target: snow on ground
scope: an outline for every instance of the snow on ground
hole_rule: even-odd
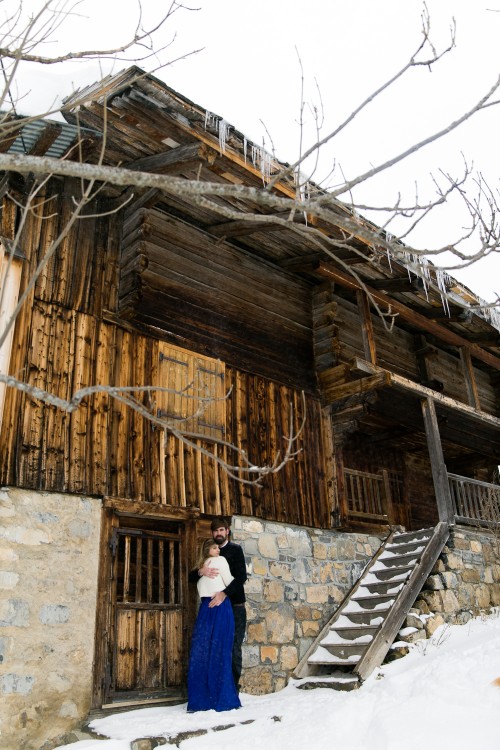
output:
[[[208,728],[209,733],[182,741],[179,746],[183,750],[236,750],[252,750],[260,745],[279,750],[306,747],[318,750],[337,748],[346,750],[420,750],[424,747],[449,747],[455,750],[500,750],[500,687],[491,683],[500,677],[500,611],[492,616],[474,619],[462,626],[441,626],[430,640],[419,641],[412,646],[409,655],[377,669],[359,690],[345,693],[329,689],[299,690],[291,683],[281,692],[260,696],[241,695],[243,708],[235,711],[186,714],[186,705],[150,708],[115,714],[92,722],[92,729],[110,738],[105,740],[84,740],[64,747],[70,750],[129,750],[132,739],[151,736],[175,736],[182,732]],[[211,731],[217,726],[232,724],[236,726],[220,731]]]

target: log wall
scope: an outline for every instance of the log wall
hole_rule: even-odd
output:
[[[242,249],[231,245],[156,209],[142,208],[127,215],[123,228],[120,291],[120,312],[124,317],[155,326],[181,346],[189,345],[202,353],[217,357],[232,365],[292,385],[299,385],[311,391],[316,387],[312,354],[311,286]]]

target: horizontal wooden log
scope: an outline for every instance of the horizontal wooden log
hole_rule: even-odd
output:
[[[211,150],[199,143],[197,143],[170,149],[167,151],[138,159],[123,165],[125,167],[134,171],[140,171],[151,172],[161,174],[174,174],[182,172],[187,166],[196,164],[209,159],[215,160],[216,152]]]
[[[367,284],[366,289],[376,302],[398,314],[405,320],[417,328],[431,333],[440,340],[457,347],[465,346],[469,348],[471,356],[500,371],[500,358],[482,349],[478,345],[466,341],[463,337],[435,322],[424,317],[407,306],[372,288]],[[335,268],[331,264],[321,263],[319,270],[322,275],[335,281],[345,287],[355,290],[364,288],[355,278],[346,273]]]
[[[385,387],[390,385],[390,378],[389,373],[382,372],[375,375],[358,379],[347,383],[322,388],[322,394],[324,399],[327,404],[331,404],[338,400],[360,394],[366,393],[370,391]],[[320,383],[322,383],[322,378],[320,374]]]

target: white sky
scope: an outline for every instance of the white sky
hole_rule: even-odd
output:
[[[161,38],[164,42],[177,35],[164,60],[204,47],[202,51],[161,70],[155,74],[186,97],[222,117],[260,145],[264,136],[266,148],[285,161],[294,161],[299,152],[300,69],[298,51],[304,72],[306,102],[319,106],[321,93],[325,122],[322,135],[333,129],[346,115],[406,62],[421,40],[421,0],[285,0],[254,0],[249,4],[233,0],[185,0],[199,11],[177,11]],[[438,50],[447,44],[453,16],[457,24],[457,48],[430,72],[427,68],[417,68],[367,109],[364,114],[324,151],[316,181],[329,172],[334,159],[349,178],[396,153],[452,121],[485,93],[500,75],[500,11],[500,0],[428,0],[433,39]],[[437,176],[440,168],[459,176],[465,156],[486,178],[492,190],[498,191],[499,167],[498,139],[500,107],[484,111],[454,134],[414,156],[364,189],[362,197],[381,206],[392,203],[400,191],[410,202],[419,183],[419,198],[429,197],[430,172]],[[83,0],[79,6],[80,16],[68,21],[57,31],[58,51],[114,45],[130,34],[137,9],[137,0],[113,2]],[[101,77],[98,69],[82,64],[70,68],[44,70],[42,74],[25,67],[21,84],[33,90],[29,108],[49,106],[53,92],[71,93],[72,83],[87,84]],[[422,249],[440,247],[457,240],[467,219],[460,204],[449,211],[442,210],[413,240]],[[500,290],[500,254],[464,272],[451,273],[490,301]],[[142,0],[146,23],[158,19],[165,5],[154,0]],[[25,9],[32,12],[40,8],[42,0],[25,0]],[[307,111],[306,146],[312,141],[311,116]],[[124,62],[116,62],[115,71],[127,66]],[[154,60],[142,66],[152,71]],[[47,54],[54,50],[46,44]]]
[[[500,743],[500,687],[492,684],[500,675],[500,617],[498,613],[490,618],[477,618],[462,626],[441,626],[430,640],[417,641],[408,656],[377,669],[357,691],[342,693],[329,689],[297,690],[292,683],[278,693],[261,696],[241,695],[242,709],[218,713],[214,711],[186,714],[186,705],[151,708],[116,714],[93,722],[92,727],[110,740],[84,740],[64,747],[68,750],[129,750],[131,740],[143,737],[160,736],[171,737],[186,731],[209,729],[207,734],[181,742],[180,750],[252,750],[256,748],[330,750],[422,750],[426,748],[451,748],[455,750],[498,750]],[[213,727],[235,723],[233,728],[212,732]]]

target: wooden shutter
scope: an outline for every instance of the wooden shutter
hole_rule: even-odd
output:
[[[159,406],[158,413],[161,417],[171,421],[179,429],[185,432],[196,433],[208,438],[217,439],[225,439],[226,390],[225,385],[225,364],[219,360],[202,356],[160,341],[159,350],[159,385],[171,391],[158,391],[157,398]]]

